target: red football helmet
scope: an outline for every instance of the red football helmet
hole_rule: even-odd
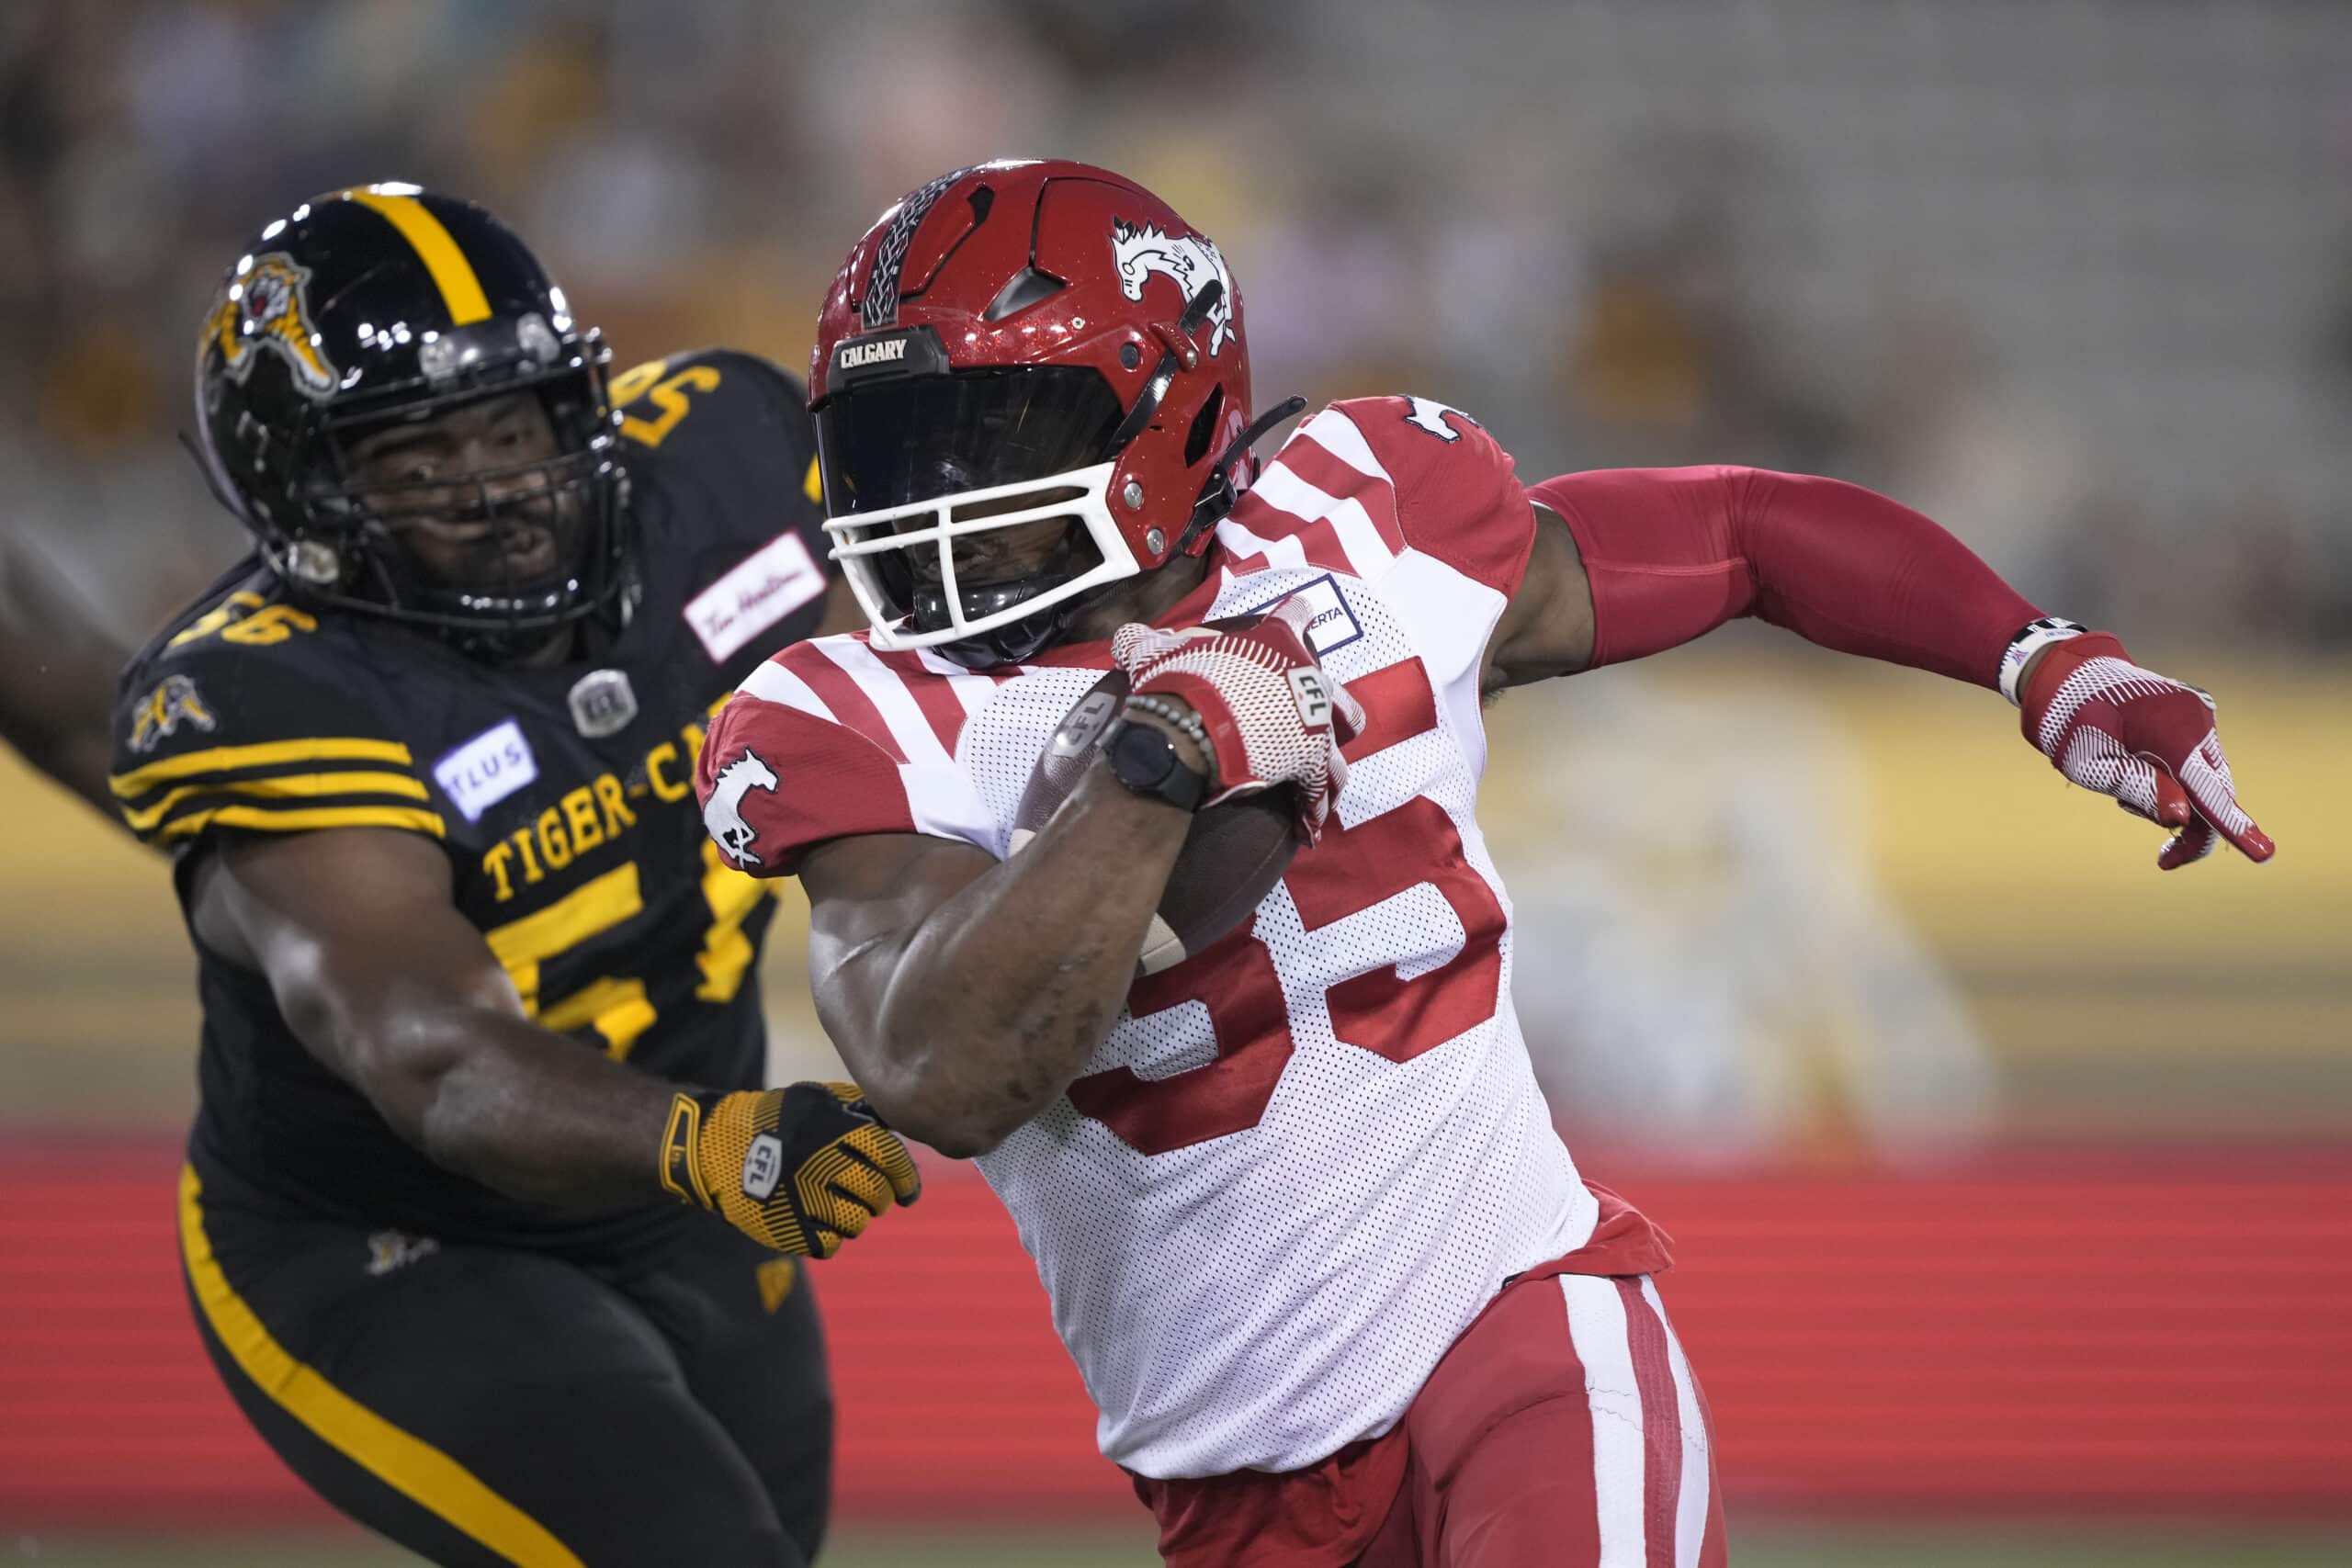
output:
[[[1060,637],[1085,603],[1108,584],[1204,548],[1211,527],[1249,479],[1247,446],[1272,420],[1251,428],[1249,367],[1240,301],[1218,249],[1157,197],[1119,175],[1066,161],[1002,161],[957,171],[922,186],[887,211],[849,254],[823,307],[809,378],[833,547],[885,649],[924,647],[978,668],[1026,659]],[[1063,522],[1061,539],[1045,561],[1005,559],[1006,530]]]

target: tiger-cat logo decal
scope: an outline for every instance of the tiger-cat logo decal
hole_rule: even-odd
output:
[[[135,709],[130,749],[143,755],[175,732],[184,721],[207,733],[215,729],[216,720],[191,679],[180,673],[166,677]]]
[[[201,340],[203,348],[219,352],[230,374],[242,383],[263,354],[274,354],[288,366],[296,387],[311,398],[323,398],[335,389],[338,375],[320,346],[319,336],[308,314],[306,287],[311,273],[281,252],[260,254],[227,285],[206,322]]]

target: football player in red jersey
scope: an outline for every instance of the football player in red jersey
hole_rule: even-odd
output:
[[[1353,399],[1315,414],[1261,468],[1249,448],[1293,403],[1257,412],[1239,294],[1216,246],[1145,189],[1100,168],[1033,161],[958,170],[909,195],[854,248],[824,305],[810,382],[832,535],[873,629],[800,644],[753,672],[714,726],[698,773],[707,828],[738,867],[801,876],[813,907],[812,976],[825,1023],[880,1112],[903,1133],[978,1162],[1014,1214],[1101,1416],[1098,1438],[1159,1516],[1162,1555],[1179,1563],[1721,1563],[1725,1550],[1706,1407],[1651,1279],[1671,1260],[1665,1236],[1572,1163],[1536,1090],[1510,1001],[1510,921],[1472,810],[1485,750],[1481,699],[1502,688],[1660,650],[1753,614],[1822,644],[1994,687],[2022,706],[2026,737],[2068,776],[2176,830],[2159,863],[2180,866],[2224,840],[2258,861],[2272,846],[2236,805],[2205,694],[2132,664],[2114,637],[2042,615],[1928,519],[1851,484],[1734,468],[1587,472],[1527,486],[1475,420],[1424,398]],[[1288,785],[1303,849],[1243,925],[1187,955],[1154,924],[1196,810]],[[1116,668],[1132,693],[1067,804],[1035,832],[1014,830],[1028,778],[1072,705]]]

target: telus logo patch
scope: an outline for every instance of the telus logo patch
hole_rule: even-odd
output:
[[[534,755],[515,719],[509,718],[458,746],[435,763],[434,775],[443,791],[469,822],[476,822],[492,806],[537,780],[537,774]]]

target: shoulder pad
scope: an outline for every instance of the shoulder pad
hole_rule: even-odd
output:
[[[1476,421],[1447,406],[1418,397],[1350,399],[1328,405],[1296,428],[1219,527],[1219,538],[1237,558],[1237,570],[1253,570],[1276,561],[1308,564],[1376,581],[1409,552],[1439,561],[1507,596],[1515,590],[1533,541],[1533,516],[1510,457]]]
[[[987,675],[945,676],[926,671],[911,654],[876,654],[855,634],[797,642],[752,671],[714,719],[698,760],[696,784],[707,829],[729,864],[760,876],[793,874],[807,849],[827,840],[876,834],[915,833],[962,840],[1001,856],[994,818],[981,803],[967,773],[952,765],[952,739],[931,728],[937,719],[907,718],[913,710],[934,711],[918,689],[928,685],[962,713],[946,682],[956,680],[987,682]],[[885,705],[900,716],[895,726]]]
[[[1516,589],[1533,543],[1533,515],[1510,454],[1473,416],[1433,400],[1409,395],[1346,400],[1331,404],[1303,426],[1300,434],[1332,449],[1353,468],[1368,464],[1386,480],[1393,492],[1396,530],[1403,543],[1509,596]]]
[[[325,652],[317,617],[249,579],[246,584],[204,603],[156,642],[125,674],[115,716],[114,760],[108,784],[128,826],[144,840],[162,847],[182,847],[209,830],[300,831],[346,826],[393,827],[443,837],[446,828],[406,743],[384,715],[371,685]]]
[[[753,353],[708,347],[648,362],[619,373],[611,382],[612,404],[621,412],[620,431],[628,461],[643,461],[648,453],[709,455],[723,451],[743,462],[789,462],[794,483],[816,500],[813,428],[802,383],[773,362]]]

